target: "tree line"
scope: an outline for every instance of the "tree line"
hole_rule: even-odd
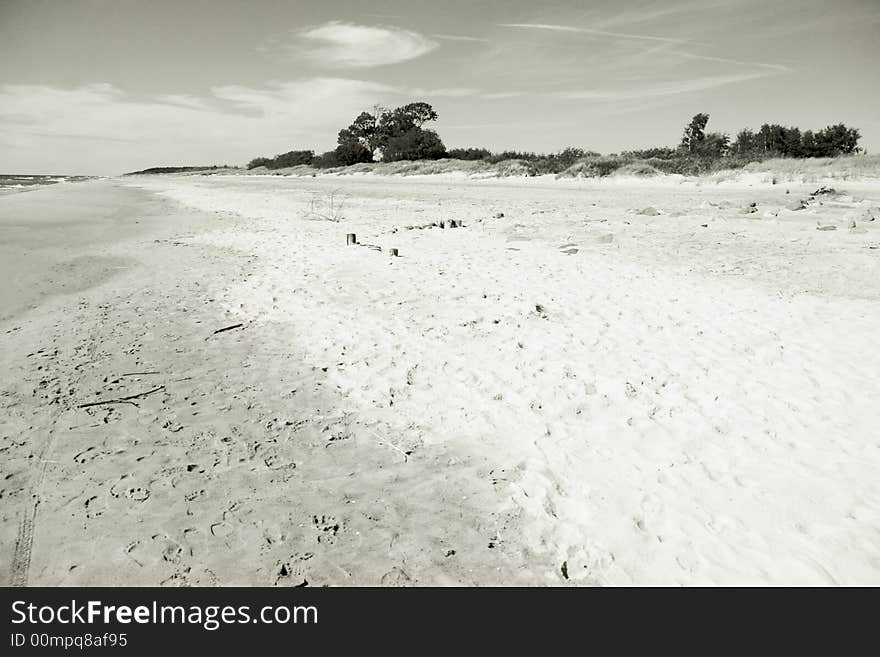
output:
[[[606,175],[618,167],[638,161],[665,173],[701,173],[715,168],[743,166],[749,162],[774,157],[808,158],[847,155],[859,152],[860,132],[841,123],[816,131],[765,123],[756,131],[746,128],[738,132],[734,140],[726,133],[705,131],[710,118],[708,113],[697,113],[686,126],[678,146],[642,149],[604,156],[596,152],[570,146],[556,153],[544,154],[508,150],[496,153],[482,147],[455,148],[447,150],[437,132],[423,126],[438,119],[437,113],[429,103],[415,102],[392,109],[377,106],[359,114],[349,126],[338,132],[336,149],[316,155],[313,150],[294,150],[271,157],[257,157],[247,164],[248,169],[260,167],[275,169],[304,165],[320,168],[330,168],[377,161],[430,160],[445,158],[493,163],[509,160],[520,160],[530,175],[559,173],[577,164],[584,164],[591,175]]]
[[[788,127],[777,124],[764,124],[756,131],[746,128],[740,131],[734,140],[724,133],[705,133],[710,116],[705,113],[695,115],[684,131],[679,148],[689,154],[706,155],[713,157],[725,157],[732,156],[757,158],[778,157],[809,158],[814,157],[832,157],[859,152],[858,142],[861,137],[859,130],[840,124],[832,125],[816,132],[809,130],[803,132],[797,127]]]

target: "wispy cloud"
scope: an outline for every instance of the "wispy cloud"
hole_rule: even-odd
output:
[[[788,72],[792,70],[790,67],[780,64],[776,64],[759,62],[752,62],[727,58],[705,55],[694,53],[680,51],[676,50],[673,54],[690,59],[746,66],[752,66],[780,72]]]
[[[721,7],[732,7],[742,0],[691,0],[686,2],[666,4],[659,4],[652,6],[639,6],[626,10],[618,12],[604,19],[599,21],[599,27],[604,28],[623,25],[641,24],[660,21],[682,14],[688,14],[692,15],[701,12],[711,11]]]
[[[468,42],[488,42],[489,40],[485,38],[481,38],[469,36],[460,35],[438,34],[432,34],[431,36],[438,39],[451,41]]]
[[[565,91],[553,93],[553,97],[568,99],[600,101],[613,101],[662,97],[705,90],[762,78],[771,74],[765,71],[689,79],[617,89],[596,89]]]
[[[364,68],[399,63],[417,58],[437,48],[440,44],[419,33],[394,27],[374,26],[366,26],[335,21],[309,28],[297,33],[301,43],[306,45],[305,55],[314,62],[334,67]]]
[[[675,43],[686,43],[682,39],[658,36],[617,32],[552,24],[528,23],[505,23],[499,25],[502,27],[512,28],[575,33],[616,38],[653,41]]]
[[[433,89],[421,88],[409,88],[397,90],[398,92],[409,96],[425,98],[444,97],[466,97],[479,95],[483,92],[477,89],[462,87],[451,87],[449,88],[437,88]]]

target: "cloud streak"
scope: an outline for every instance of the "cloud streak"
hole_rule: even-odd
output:
[[[680,44],[687,42],[682,39],[649,35],[615,32],[602,30],[550,24],[530,23],[505,23],[499,25],[500,27],[549,31],[574,33],[625,39],[642,40]]]
[[[364,68],[388,65],[408,61],[422,56],[437,48],[439,44],[419,33],[394,27],[366,26],[336,21],[332,21],[322,25],[305,29],[297,34],[301,46],[305,45],[305,54],[312,62],[336,68]]]
[[[576,100],[599,101],[611,101],[656,98],[706,90],[762,78],[771,74],[766,72],[753,72],[748,73],[670,81],[658,84],[648,85],[618,89],[597,89],[557,92],[551,95],[558,98]]]
[[[433,34],[432,37],[443,40],[463,42],[478,42],[485,43],[490,41],[485,38],[481,38],[469,36],[460,35],[438,34]]]

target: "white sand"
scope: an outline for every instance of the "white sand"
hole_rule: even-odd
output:
[[[877,184],[845,183],[846,197],[820,197],[802,211],[781,209],[814,188],[773,186],[615,185],[521,180],[479,182],[448,178],[392,179],[365,177],[140,179],[136,183],[198,209],[246,219],[226,229],[192,237],[193,244],[237,251],[253,260],[248,277],[211,292],[237,320],[263,326],[313,368],[327,368],[324,386],[336,395],[336,412],[357,417],[360,435],[393,452],[412,452],[406,465],[417,469],[422,444],[481,458],[510,518],[519,518],[514,534],[490,536],[500,546],[550,557],[523,581],[539,583],[572,582],[608,584],[879,584],[880,580],[880,377],[880,223],[861,220],[866,209],[880,204]],[[303,218],[310,208],[326,213],[327,195],[336,188],[344,204],[341,223]],[[356,232],[360,241],[399,249],[402,257],[345,245],[345,233]],[[403,229],[449,218],[464,220],[461,230]],[[648,205],[661,211],[657,217],[632,212]],[[758,212],[741,215],[740,208],[754,200]],[[440,574],[421,579],[421,583],[451,581]]]

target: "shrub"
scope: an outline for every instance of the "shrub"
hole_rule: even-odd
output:
[[[321,169],[331,168],[343,166],[343,165],[337,154],[336,150],[332,150],[315,157],[312,162],[312,166]]]
[[[301,165],[310,165],[314,158],[314,151],[310,150],[295,150],[275,156],[267,168],[276,169],[291,167]]]
[[[479,147],[476,148],[470,147],[468,148],[455,148],[448,151],[447,156],[451,159],[466,160],[464,161],[482,160],[490,158],[492,154],[488,149]]]
[[[404,160],[433,160],[442,158],[446,156],[446,150],[437,133],[431,130],[415,127],[401,134],[389,138],[382,152],[383,161],[390,162]]]
[[[373,155],[369,149],[358,141],[344,141],[338,145],[335,151],[335,155],[340,164],[346,166],[359,163],[373,162]]]

